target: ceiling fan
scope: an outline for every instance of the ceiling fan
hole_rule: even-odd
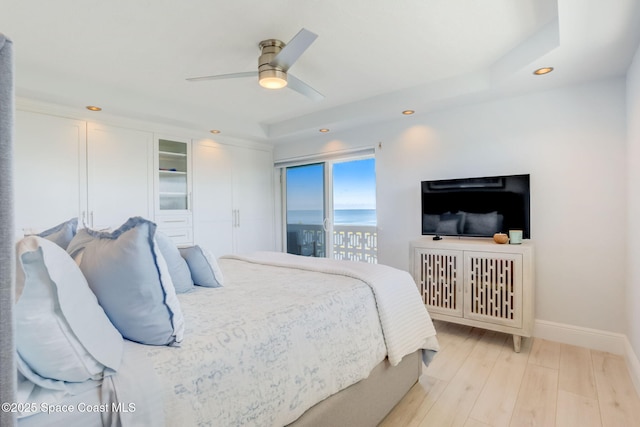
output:
[[[191,82],[222,79],[252,77],[258,76],[260,86],[270,89],[280,89],[286,86],[316,101],[324,99],[323,95],[313,88],[287,72],[317,37],[317,35],[303,28],[286,44],[276,39],[269,39],[261,41],[259,45],[261,52],[258,63],[258,71],[253,71],[188,78],[186,80]]]

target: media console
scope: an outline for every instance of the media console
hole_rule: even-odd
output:
[[[435,241],[429,236],[410,242],[410,263],[413,276],[423,300],[433,319],[447,321],[512,334],[515,353],[520,351],[522,337],[531,337],[534,320],[534,271],[533,264],[534,256],[533,245],[527,240],[518,245],[498,244],[488,239],[470,239],[446,238]]]

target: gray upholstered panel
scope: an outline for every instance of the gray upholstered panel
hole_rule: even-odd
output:
[[[15,267],[14,261],[13,202],[13,169],[12,165],[13,149],[14,96],[13,79],[12,44],[4,35],[0,34],[0,402],[15,402],[16,382],[15,351],[13,314]],[[15,418],[12,413],[0,411],[0,426],[15,426]]]
[[[377,426],[419,379],[422,369],[421,351],[419,350],[409,355],[405,356],[397,367],[391,366],[387,359],[376,366],[367,378],[331,396],[312,407],[297,420],[286,427],[308,427],[331,426],[367,427]]]

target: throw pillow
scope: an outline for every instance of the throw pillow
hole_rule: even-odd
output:
[[[35,235],[43,237],[57,244],[62,248],[66,250],[68,245],[75,235],[77,230],[78,218],[73,218],[56,226]]]
[[[187,263],[189,267],[193,281],[195,285],[214,288],[223,286],[223,276],[215,257],[209,251],[202,249],[199,245],[185,248],[180,248],[180,253]]]
[[[16,346],[22,374],[33,382],[47,387],[53,380],[64,382],[81,382],[91,379],[97,380],[116,371],[120,365],[123,349],[123,338],[111,323],[89,287],[85,278],[76,264],[66,252],[53,242],[37,236],[29,236],[17,243],[16,295],[17,299],[15,307],[16,325]]]
[[[193,290],[194,285],[189,268],[184,258],[182,257],[178,248],[171,238],[162,232],[157,231],[155,237],[160,250],[166,262],[176,293],[185,293]]]
[[[68,252],[74,256],[99,302],[112,322],[124,337],[132,341],[153,345],[179,345],[182,340],[184,332],[184,319],[165,260],[155,240],[156,224],[140,217],[133,217],[114,232],[102,232],[86,229],[80,230],[68,248]]]

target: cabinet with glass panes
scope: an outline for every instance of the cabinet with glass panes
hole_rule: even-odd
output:
[[[165,138],[157,138],[157,174],[156,187],[157,191],[156,206],[156,222],[160,230],[171,237],[178,244],[190,244],[193,240],[191,210],[191,141]]]

